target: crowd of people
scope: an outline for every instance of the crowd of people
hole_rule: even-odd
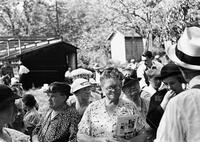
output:
[[[200,134],[197,132],[200,127],[200,108],[200,97],[198,93],[200,93],[200,28],[196,27],[190,27],[185,29],[177,43],[166,48],[166,53],[171,60],[169,63],[165,64],[153,56],[152,51],[146,51],[142,56],[142,61],[137,64],[133,59],[127,67],[120,68],[114,67],[98,67],[95,65],[95,71],[94,78],[90,75],[79,74],[75,77],[71,75],[72,70],[70,67],[65,74],[66,82],[54,82],[48,85],[44,91],[47,95],[49,109],[46,113],[40,114],[38,110],[40,107],[34,95],[25,92],[20,81],[4,81],[4,76],[13,77],[13,74],[2,69],[2,81],[0,85],[0,141],[5,142],[17,142],[19,141],[28,142],[115,142],[200,142]],[[21,75],[29,71],[20,69]]]

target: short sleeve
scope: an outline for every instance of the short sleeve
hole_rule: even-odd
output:
[[[91,113],[91,109],[90,104],[86,109],[80,122],[78,126],[79,131],[77,132],[80,134],[85,134],[89,136],[91,135],[91,123],[90,119]]]

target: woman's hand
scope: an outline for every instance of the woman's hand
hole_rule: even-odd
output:
[[[167,92],[164,97],[161,103],[162,104],[160,104],[163,109],[164,110],[165,110],[168,103],[170,99],[176,95],[177,94],[173,91],[171,90]]]
[[[33,135],[32,138],[32,142],[39,142],[38,137],[37,135]]]

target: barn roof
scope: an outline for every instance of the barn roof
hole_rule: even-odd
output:
[[[55,46],[59,44],[67,45],[69,48],[70,46],[69,50],[70,52],[74,52],[78,48],[70,44],[63,41],[61,40],[63,39],[55,39],[46,41],[38,42],[38,43],[36,42],[21,46],[21,50],[20,47],[10,48],[9,52],[9,56],[8,54],[8,50],[6,49],[1,50],[0,53],[0,60],[10,60],[18,58],[26,54],[33,52],[37,52],[38,50],[47,48],[51,46]]]

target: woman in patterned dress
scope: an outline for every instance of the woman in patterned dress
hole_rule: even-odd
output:
[[[78,129],[78,125],[80,118],[80,117],[77,111],[73,108],[67,105],[66,101],[70,95],[70,91],[71,87],[68,85],[64,83],[60,82],[54,82],[49,85],[49,89],[46,92],[49,97],[49,105],[50,109],[45,116],[41,120],[36,127],[33,132],[33,136],[32,138],[33,142],[76,142],[76,136]]]
[[[131,116],[136,119],[135,120],[134,127],[134,132],[133,137],[137,135],[144,127],[144,123],[145,123],[139,115],[138,116],[139,113],[136,107],[133,103],[130,103],[120,98],[121,93],[123,74],[116,69],[112,67],[105,69],[100,78],[101,86],[103,92],[106,97],[100,100],[94,102],[89,105],[85,111],[80,123],[79,124],[79,130],[77,136],[77,140],[80,142],[106,142],[127,141],[123,138],[119,136],[117,132],[118,120],[120,117],[127,116]]]

